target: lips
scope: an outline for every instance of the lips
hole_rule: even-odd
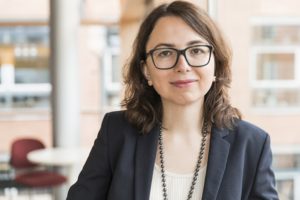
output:
[[[171,83],[172,85],[178,88],[186,88],[191,86],[198,80],[192,79],[189,79],[185,80],[180,80],[172,82]]]
[[[186,80],[180,80],[172,82],[170,83],[173,84],[184,84],[194,82],[197,80],[193,79],[188,79]]]

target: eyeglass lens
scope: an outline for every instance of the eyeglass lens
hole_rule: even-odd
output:
[[[205,46],[195,46],[197,47],[192,47],[187,49],[185,53],[186,54],[186,58],[189,64],[193,66],[199,66],[207,64],[209,60],[210,54],[210,48]],[[174,66],[177,60],[177,51],[168,48],[164,48],[162,49],[158,49],[153,52],[153,58],[155,65],[159,68],[170,68]]]

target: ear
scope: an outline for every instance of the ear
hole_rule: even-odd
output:
[[[216,76],[213,77],[213,82],[217,81],[216,80]]]
[[[145,61],[141,61],[140,64],[140,69],[142,72],[144,76],[148,81],[148,83],[151,87],[152,83],[152,79],[151,79],[149,70],[147,65]]]

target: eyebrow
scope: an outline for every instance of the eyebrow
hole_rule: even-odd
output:
[[[201,40],[194,40],[187,43],[188,46],[198,44],[207,44],[207,43]]]
[[[188,46],[199,44],[207,44],[207,43],[201,40],[195,40],[188,42],[187,45]],[[155,49],[161,46],[166,47],[173,47],[176,45],[169,43],[160,43],[156,45],[153,49]]]

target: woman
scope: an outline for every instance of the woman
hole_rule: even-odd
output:
[[[231,81],[231,51],[223,33],[205,11],[188,2],[176,1],[170,4],[161,5],[151,12],[143,22],[141,26],[133,46],[133,53],[124,72],[126,91],[122,105],[127,110],[108,113],[104,117],[100,131],[86,163],[79,176],[78,181],[70,188],[67,200],[85,199],[90,200],[115,200],[119,199],[156,200],[164,199],[175,200],[189,199],[193,200],[206,199],[204,200],[278,199],[277,193],[274,188],[275,182],[274,174],[271,168],[272,156],[270,149],[270,138],[268,134],[259,128],[242,120],[240,111],[230,105],[229,98],[227,91]]]

